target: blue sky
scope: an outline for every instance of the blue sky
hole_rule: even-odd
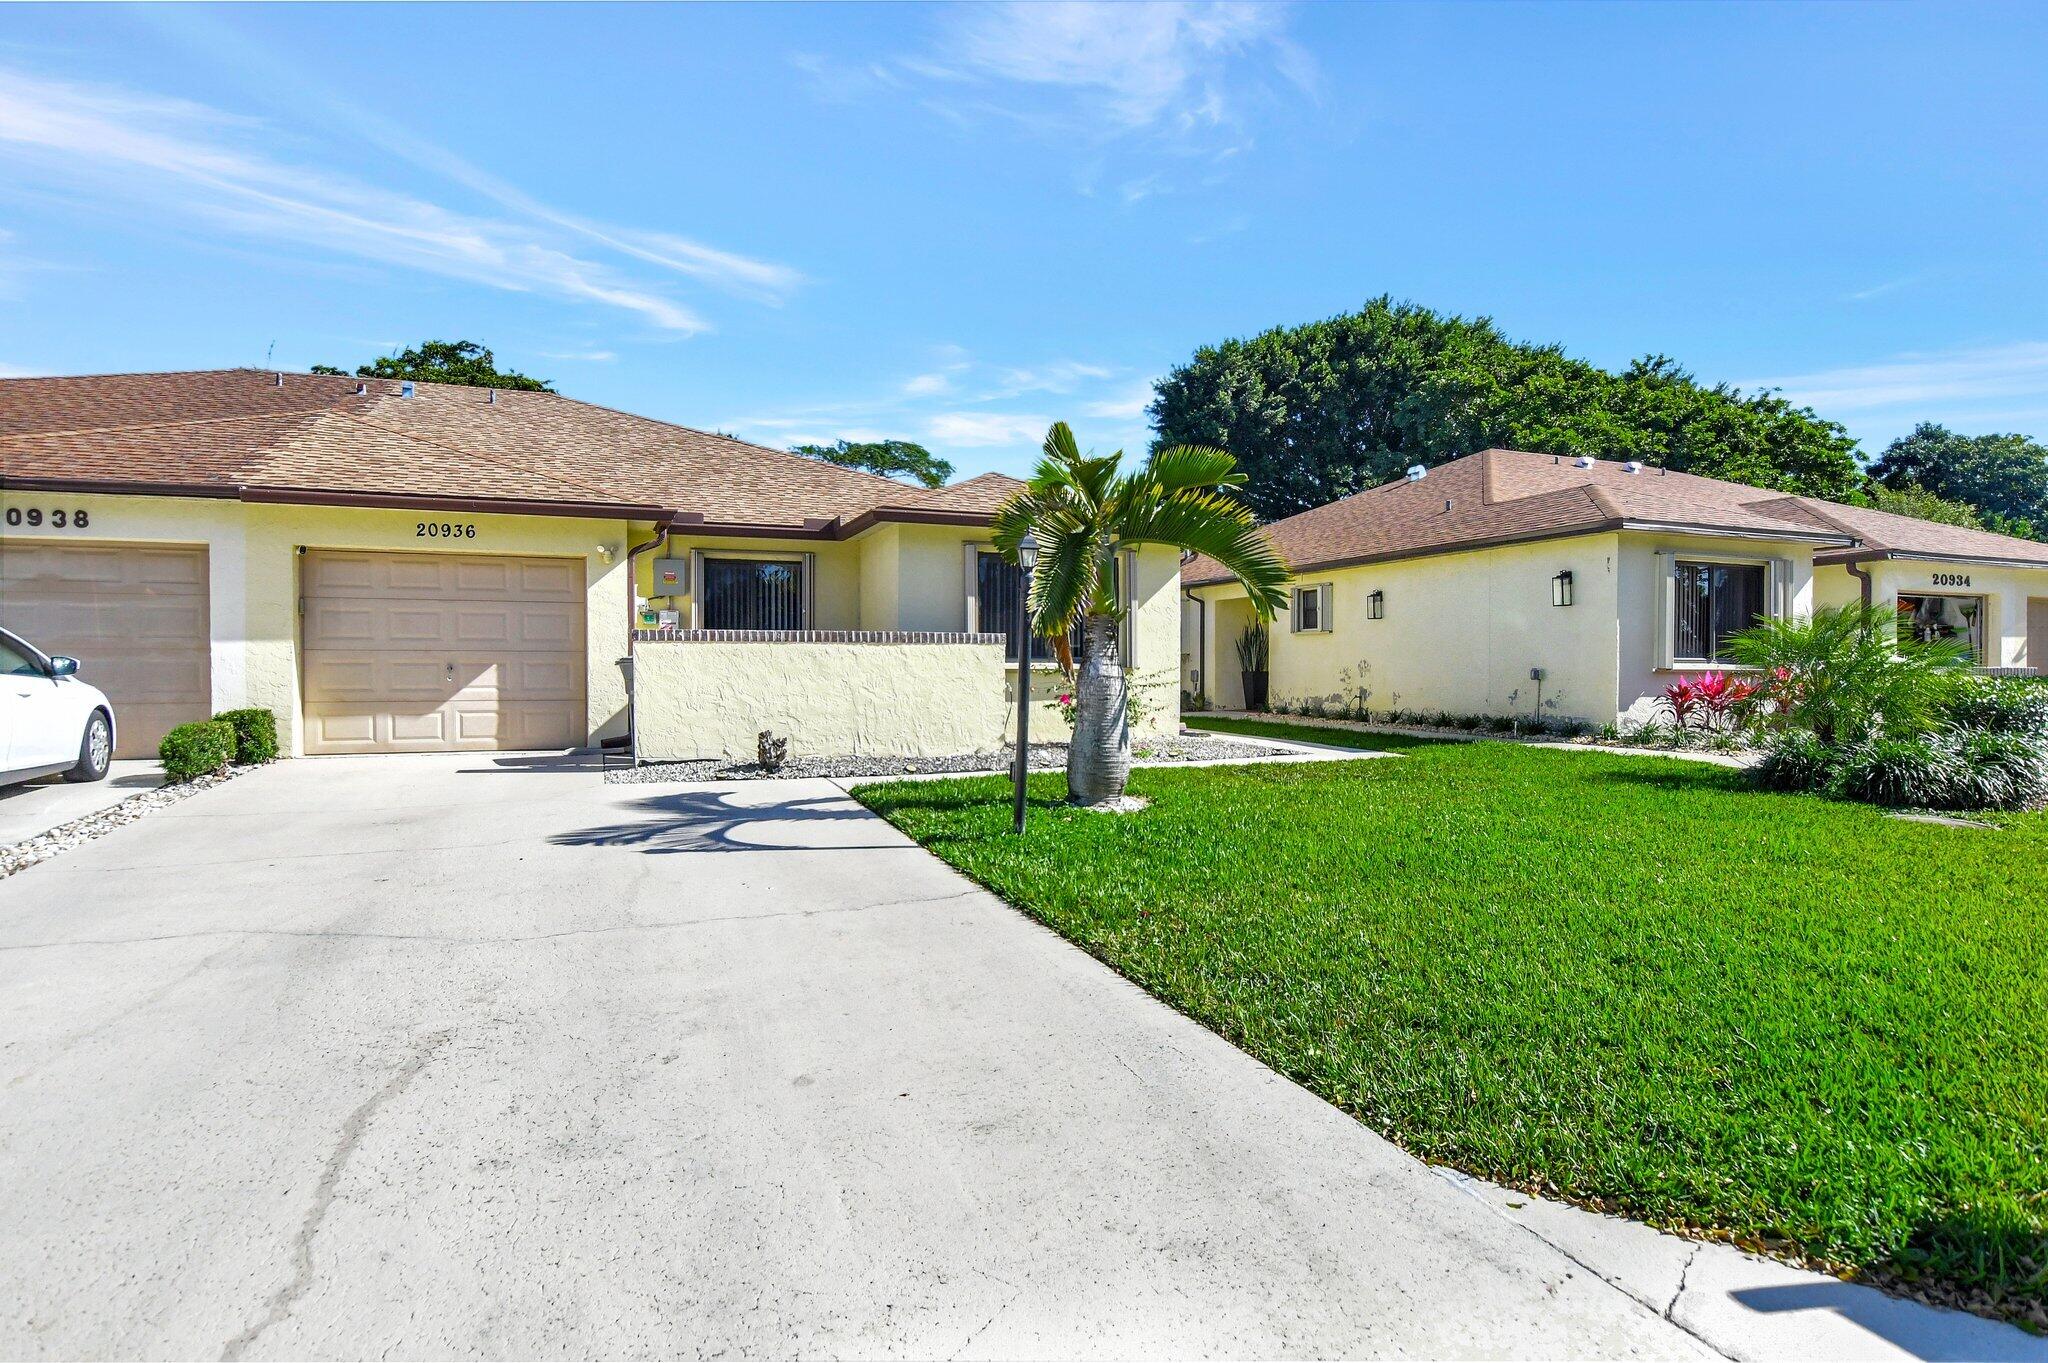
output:
[[[0,375],[257,364],[349,366],[424,337],[475,337],[572,396],[778,444],[839,436],[916,438],[971,472],[1024,470],[1049,419],[1068,418],[1089,444],[1143,447],[1148,383],[1204,343],[1344,311],[1379,293],[1477,315],[1605,366],[1661,350],[1710,381],[1776,385],[1850,427],[1871,451],[1918,420],[2048,433],[2048,5],[868,6],[0,7]]]

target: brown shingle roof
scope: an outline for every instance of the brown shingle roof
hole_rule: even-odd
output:
[[[1391,483],[1273,523],[1267,528],[1280,552],[1296,572],[1642,525],[1694,531],[1762,535],[1842,546],[1853,535],[1814,512],[1811,500],[1704,477],[1596,460],[1583,467],[1573,459],[1521,451],[1489,450],[1434,467],[1420,481]],[[1223,581],[1229,576],[1214,561],[1198,556],[1183,567],[1183,583],[1192,586]]]
[[[824,530],[902,512],[973,517],[994,510],[992,474],[945,489],[922,489],[723,436],[541,393],[419,383],[407,399],[399,381],[241,370],[0,380],[0,482],[41,486],[109,484],[220,495],[477,499],[547,507],[616,508],[622,515],[672,511],[709,524]]]
[[[1942,524],[1872,509],[1800,499],[1830,523],[1856,536],[1863,543],[1859,549],[1829,550],[1815,556],[1818,562],[1897,556],[1996,562],[2048,567],[2048,544],[1989,532]]]

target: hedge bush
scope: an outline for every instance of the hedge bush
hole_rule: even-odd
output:
[[[248,708],[219,712],[212,719],[232,725],[235,735],[235,764],[250,765],[273,760],[279,752],[275,713],[265,708]]]
[[[1844,759],[1841,750],[1831,747],[1809,731],[1793,729],[1781,735],[1771,743],[1753,768],[1752,778],[1766,789],[1785,791],[1823,791],[1831,789]]]
[[[2005,734],[2023,734],[2048,740],[2048,685],[2037,679],[2014,677],[1961,677],[1941,708],[1946,721],[1957,728]]]
[[[182,724],[169,731],[160,744],[159,755],[168,780],[183,781],[224,770],[235,758],[237,738],[235,726],[217,719]]]
[[[1948,807],[1963,775],[1960,761],[1953,749],[1932,739],[1878,737],[1846,750],[1836,781],[1840,793],[1852,799],[1892,807]]]

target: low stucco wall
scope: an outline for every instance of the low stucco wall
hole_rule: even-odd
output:
[[[932,757],[993,750],[1001,745],[1012,716],[1001,635],[810,634],[800,637],[744,637],[744,633],[680,632],[673,635],[642,635],[635,645],[634,688],[636,752],[642,762],[711,758],[752,759],[763,728],[789,738],[791,757],[867,755]]]

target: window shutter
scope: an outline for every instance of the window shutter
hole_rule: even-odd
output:
[[[971,634],[980,631],[979,572],[979,557],[982,547],[970,541],[963,546],[964,570],[964,631]],[[877,628],[881,622],[864,622],[863,628]]]
[[[1654,643],[1656,666],[1665,670],[1675,666],[1675,576],[1676,554],[1668,550],[1655,553],[1655,578],[1653,584],[1654,616]]]
[[[1334,589],[1333,584],[1324,584],[1317,589],[1320,597],[1318,615],[1319,628],[1327,633],[1334,630],[1332,607]]]
[[[1769,561],[1769,581],[1768,612],[1773,618],[1784,619],[1791,617],[1793,598],[1793,563],[1791,559],[1775,558]]]
[[[1300,633],[1302,626],[1302,608],[1303,588],[1296,587],[1291,590],[1290,621],[1290,632]]]

